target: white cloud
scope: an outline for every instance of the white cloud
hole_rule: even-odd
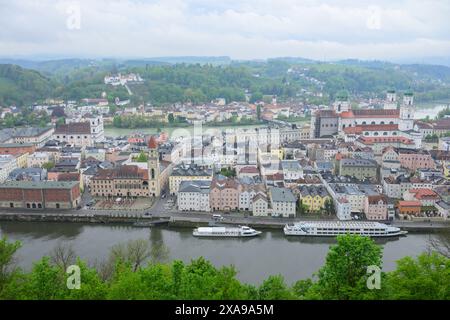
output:
[[[139,57],[193,55],[228,55],[234,58],[262,58],[278,56],[300,56],[321,59],[347,58],[386,59],[407,57],[450,56],[450,3],[446,0],[429,0],[425,5],[420,0],[403,0],[393,4],[389,1],[343,1],[247,0],[242,1],[172,0],[151,1],[137,0],[81,0],[77,1],[49,0],[22,0],[16,1],[0,0],[0,55],[5,56],[52,54],[70,56],[118,56]],[[77,3],[80,7],[80,29],[67,27],[69,16],[67,9]]]

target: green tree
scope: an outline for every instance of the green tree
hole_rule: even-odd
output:
[[[42,166],[43,169],[49,170],[55,167],[55,163],[53,162],[46,162],[48,163],[44,163]]]
[[[220,172],[221,175],[231,178],[234,177],[236,177],[237,173],[236,174],[236,169],[234,168],[222,168]]]
[[[138,157],[134,158],[134,161],[141,163],[146,163],[148,160],[148,156],[143,150],[139,155]]]
[[[382,254],[381,247],[375,244],[373,240],[367,237],[347,235],[341,235],[337,237],[337,245],[332,246],[327,255],[325,265],[319,270],[318,275],[319,280],[312,289],[313,293],[317,293],[322,299],[337,299],[341,300],[352,299],[358,299],[361,293],[366,291],[365,282],[367,275],[367,266],[377,266],[381,268],[382,258]]]
[[[15,261],[14,257],[17,252],[21,246],[21,243],[17,241],[13,243],[9,243],[6,237],[3,237],[0,241],[0,298],[4,289],[12,280],[19,272],[19,270],[15,265]]]
[[[257,119],[260,120],[261,120],[262,112],[261,107],[262,106],[258,104],[256,108],[258,109],[256,109],[257,115]]]
[[[173,113],[169,113],[168,118],[169,123],[172,124],[176,121],[175,120]]]
[[[392,299],[432,300],[450,300],[450,259],[447,258],[435,252],[428,254],[426,253],[422,254],[416,259],[409,257],[404,257],[398,261],[396,270],[388,273],[386,279],[382,283],[384,294],[383,298]]]
[[[333,200],[331,199],[326,199],[324,203],[324,212],[328,215],[335,215],[336,213],[336,212]]]
[[[285,283],[283,277],[280,275],[276,276],[269,276],[269,278],[263,282],[259,290],[259,299],[264,300],[285,300],[292,299],[293,297],[292,293]]]
[[[297,203],[296,210],[298,215],[304,215],[308,213],[309,211],[309,207],[303,203],[302,199],[299,198],[297,201]]]

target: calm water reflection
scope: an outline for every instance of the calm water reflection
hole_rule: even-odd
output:
[[[0,222],[0,236],[5,235],[11,240],[19,240],[24,244],[19,253],[19,262],[22,267],[29,269],[34,261],[49,253],[61,240],[72,244],[78,255],[82,258],[92,262],[98,261],[106,258],[111,247],[115,244],[133,239],[148,239],[152,242],[162,241],[170,250],[170,260],[178,259],[188,262],[192,259],[202,256],[211,261],[217,266],[230,265],[236,266],[240,280],[250,283],[259,283],[270,275],[279,274],[283,275],[289,283],[308,277],[318,270],[324,262],[329,246],[335,243],[334,239],[326,238],[286,238],[281,231],[266,231],[260,237],[249,239],[216,239],[194,238],[190,229],[133,228],[128,226],[107,226],[99,225],[32,223]],[[426,250],[429,236],[422,234],[411,234],[406,237],[390,240],[376,241],[384,247],[384,270],[392,270],[395,266],[395,261],[402,257],[409,255],[414,256]]]

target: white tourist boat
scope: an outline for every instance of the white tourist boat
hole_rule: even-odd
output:
[[[200,227],[193,230],[193,235],[197,237],[252,237],[260,235],[262,233],[259,231],[257,231],[247,226],[241,226],[239,227]]]
[[[349,234],[373,237],[390,237],[406,235],[408,231],[403,231],[399,228],[390,226],[377,222],[353,221],[305,221],[292,224],[287,224],[284,228],[285,235],[290,236],[335,236],[345,234]]]

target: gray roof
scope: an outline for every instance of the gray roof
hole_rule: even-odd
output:
[[[444,210],[448,210],[450,209],[450,205],[447,203],[443,201],[440,201],[435,204],[437,205],[444,209]]]
[[[2,143],[1,142],[0,147],[5,148],[22,147],[31,147],[35,145],[31,143]]]
[[[32,181],[7,181],[0,185],[0,189],[20,188],[21,189],[70,189],[77,185],[79,185],[79,181],[42,181],[38,182]]]
[[[297,200],[296,198],[290,189],[285,188],[271,187],[269,193],[270,191],[272,201],[275,202],[296,202]]]
[[[296,160],[285,160],[281,161],[281,166],[283,170],[296,170],[294,171],[300,170],[302,169],[299,162]]]
[[[211,187],[211,181],[194,180],[192,181],[182,181],[179,188],[179,193],[182,192],[187,192],[191,193],[193,192],[204,193],[210,193]]]
[[[47,127],[43,128],[39,127],[25,127],[21,128],[9,128],[1,130],[1,135],[13,137],[31,137],[38,136],[52,129],[52,127]]]
[[[376,161],[372,160],[364,159],[359,159],[345,158],[341,160],[341,165],[344,166],[366,167],[377,167],[377,165]]]
[[[310,195],[310,196],[314,197],[317,195],[319,195],[321,197],[329,196],[327,191],[323,185],[317,186],[312,185],[308,186],[307,185],[303,185],[299,187],[300,193],[302,196],[306,196]]]
[[[173,169],[172,176],[212,176],[212,170],[210,169],[204,169],[194,164],[187,165],[183,164],[181,164]]]
[[[47,175],[45,169],[39,168],[17,168],[10,172],[10,173],[8,177],[9,180],[28,180],[39,181],[45,179]]]

